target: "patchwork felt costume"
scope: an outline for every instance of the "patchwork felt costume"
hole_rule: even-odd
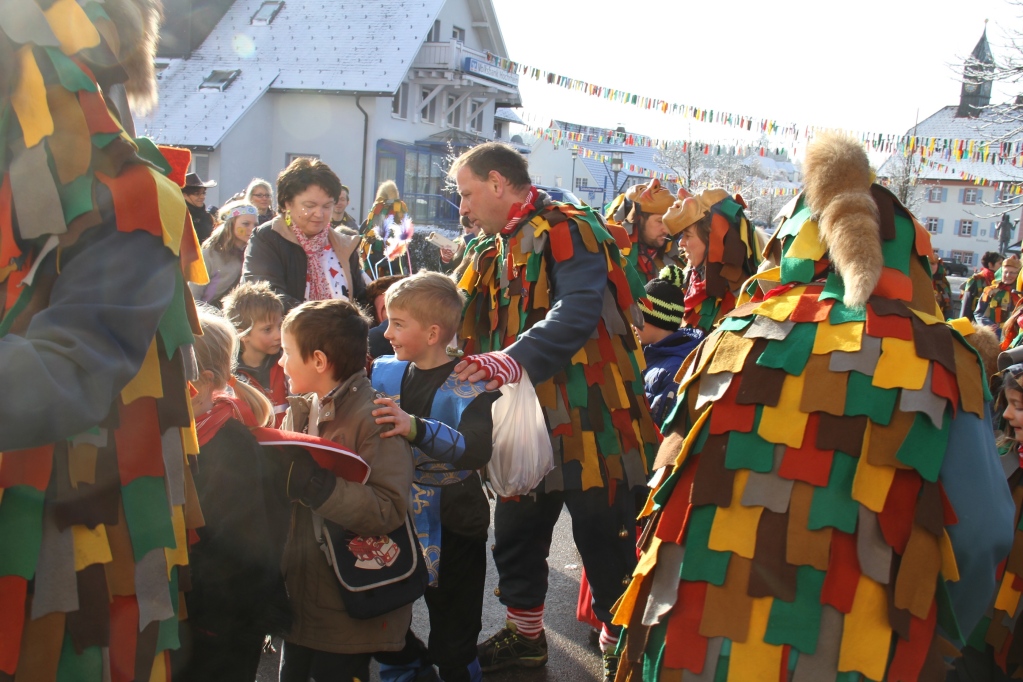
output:
[[[186,150],[159,150],[150,140],[131,137],[122,84],[128,77],[126,54],[151,65],[159,8],[140,2],[15,2],[6,5],[0,27],[0,261],[0,374],[7,389],[0,398],[0,666],[0,680],[169,680],[168,651],[178,647],[178,620],[185,617],[181,592],[189,588],[188,532],[203,525],[187,458],[199,452],[185,379],[194,363],[191,348],[197,321],[186,281],[205,283],[206,274],[180,189],[190,157]],[[140,24],[122,33],[120,19],[134,15]]]
[[[632,242],[621,227],[607,226],[592,209],[554,202],[544,193],[531,187],[529,198],[501,234],[481,237],[467,247],[470,263],[459,284],[468,296],[461,332],[468,353],[503,351],[523,367],[532,380],[551,431],[555,467],[533,495],[498,502],[495,514],[495,558],[500,578],[499,588],[502,604],[515,609],[541,608],[546,597],[548,540],[562,508],[567,505],[575,523],[589,531],[574,534],[595,598],[594,610],[602,621],[610,625],[610,610],[636,560],[632,532],[635,516],[630,490],[644,485],[660,435],[650,416],[643,388],[643,359],[630,324],[639,323],[634,303],[643,293],[643,280],[620,254]]]
[[[408,213],[408,206],[401,200],[386,201],[377,200],[371,208],[362,227],[362,241],[359,247],[363,270],[374,279],[380,276],[396,274],[408,274],[408,264],[400,257],[390,260],[385,254],[388,239],[392,238],[390,225],[396,227],[401,224]]]
[[[628,261],[646,281],[654,280],[663,268],[669,265],[683,266],[685,262],[679,251],[677,241],[670,239],[661,248],[654,248],[644,243],[641,238],[640,215],[663,215],[674,201],[674,196],[654,179],[650,183],[635,185],[612,202],[605,214],[606,223],[620,226],[628,234],[631,243],[622,250]]]
[[[745,280],[755,272],[761,261],[755,231],[744,212],[745,204],[740,196],[731,197],[724,189],[709,189],[693,197],[683,191],[663,219],[673,238],[692,225],[705,236],[706,252],[703,263],[689,263],[684,283],[685,301],[684,324],[707,332],[726,314],[734,308],[737,293]]]
[[[926,257],[931,251],[928,234],[889,192],[871,182],[867,157],[858,142],[826,135],[807,150],[805,192],[796,199],[770,245],[781,265],[758,276],[733,310],[683,365],[678,407],[670,419],[659,457],[669,464],[643,510],[649,518],[641,561],[614,617],[626,629],[617,680],[930,680],[944,680],[942,632],[953,638],[977,620],[994,583],[988,574],[1008,549],[1013,514],[987,423],[986,390],[979,359],[956,331],[938,318]]]
[[[1016,290],[1014,284],[999,282],[988,286],[983,290],[974,313],[974,317],[979,323],[997,327],[996,332],[1001,339],[1002,333],[1002,325],[1009,320],[1010,315],[1023,298],[1023,294]]]
[[[962,286],[962,298],[960,316],[968,318],[971,322],[975,320],[974,311],[982,293],[985,289],[993,283],[995,273],[986,267],[982,267],[979,271],[973,274]]]

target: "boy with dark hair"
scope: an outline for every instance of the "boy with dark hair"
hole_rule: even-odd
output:
[[[307,302],[291,311],[283,322],[281,362],[293,393],[284,428],[326,438],[358,453],[372,468],[365,484],[347,481],[320,467],[304,449],[293,455],[287,481],[287,494],[294,504],[291,531],[282,564],[294,618],[292,630],[285,638],[280,673],[280,682],[305,682],[309,679],[328,679],[340,682],[369,679],[369,661],[374,652],[402,650],[411,619],[412,603],[371,619],[355,619],[347,613],[337,578],[320,548],[322,520],[329,520],[360,536],[381,536],[392,532],[404,524],[413,472],[411,449],[404,439],[380,438],[388,429],[373,423],[374,393],[365,372],[368,320],[352,303],[341,299]]]
[[[373,412],[377,423],[391,428],[383,437],[401,436],[413,445],[416,469],[412,490],[416,525],[430,571],[430,583],[425,596],[430,615],[429,655],[445,682],[477,682],[482,677],[476,645],[480,631],[486,566],[486,542],[490,519],[489,506],[476,470],[486,465],[491,456],[492,436],[491,406],[500,394],[485,392],[484,382],[459,381],[453,370],[458,361],[445,352],[461,320],[463,298],[452,280],[436,272],[421,272],[392,286],[385,295],[389,325],[386,335],[396,354],[379,358],[373,364],[373,387],[390,397],[375,400],[380,407]],[[421,667],[416,640],[411,636],[405,652],[411,662],[403,666],[382,664],[382,676],[389,667],[392,674]]]
[[[973,274],[962,286],[963,293],[962,298],[960,316],[968,318],[971,322],[975,321],[975,308],[985,288],[993,284],[995,273],[1001,265],[1002,257],[999,253],[991,251],[984,254],[981,258],[981,270]]]
[[[278,361],[281,354],[281,329],[283,313],[283,304],[280,297],[266,281],[242,282],[223,298],[224,316],[232,323],[238,333],[240,344],[235,373],[241,379],[258,390],[262,391],[274,406],[275,418],[275,427],[280,427],[288,407],[288,389],[284,371]]]

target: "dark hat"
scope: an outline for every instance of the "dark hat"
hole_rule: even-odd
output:
[[[657,278],[650,281],[645,285],[647,303],[641,307],[645,323],[672,332],[677,331],[682,325],[685,299],[684,292],[681,287],[682,279],[682,270],[676,266],[671,265],[662,269]]]
[[[217,181],[211,180],[205,182],[195,173],[188,173],[185,178],[184,189],[191,188],[211,188],[217,186]]]

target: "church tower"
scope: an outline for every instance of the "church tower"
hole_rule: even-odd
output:
[[[994,66],[994,62],[986,34],[986,20],[985,29],[980,39],[964,65],[960,101],[956,116],[974,118],[979,116],[984,107],[989,106],[991,99],[992,83],[990,79],[990,74]]]

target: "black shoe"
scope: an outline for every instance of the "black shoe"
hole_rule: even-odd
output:
[[[602,655],[603,666],[604,670],[604,682],[614,682],[617,672],[619,664],[619,656],[609,652],[604,652]]]
[[[506,627],[478,645],[478,658],[483,672],[489,672],[509,667],[540,667],[546,665],[548,658],[548,650],[545,633],[542,629],[537,639],[530,639],[518,634],[516,626],[510,622],[506,622]]]

